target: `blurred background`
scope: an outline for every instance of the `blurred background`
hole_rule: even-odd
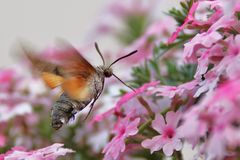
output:
[[[74,0],[43,0],[39,1],[35,0],[23,0],[19,1],[11,0],[0,0],[0,18],[1,22],[0,31],[0,51],[1,55],[0,62],[0,68],[6,68],[16,63],[17,59],[13,57],[16,52],[16,47],[22,42],[26,42],[41,50],[52,44],[59,38],[67,40],[76,47],[79,47],[83,54],[92,64],[97,65],[94,61],[100,62],[100,57],[96,56],[96,51],[93,52],[93,46],[95,41],[97,41],[101,49],[105,54],[107,61],[115,59],[108,55],[115,51],[123,54],[121,47],[130,45],[143,34],[146,28],[138,35],[128,45],[119,43],[114,37],[108,36],[112,34],[106,34],[108,28],[103,28],[109,25],[118,25],[117,18],[124,18],[115,15],[116,19],[108,17],[109,13],[108,7],[111,0],[84,1]],[[112,124],[108,122],[99,125],[95,128],[89,128],[80,122],[74,123],[59,132],[55,132],[50,126],[49,110],[56,97],[43,87],[43,84],[29,75],[23,78],[21,76],[22,72],[30,72],[23,70],[17,77],[11,70],[5,72],[10,75],[11,83],[5,85],[10,88],[21,95],[17,95],[19,99],[16,104],[24,105],[26,113],[33,113],[26,117],[18,117],[10,122],[11,116],[2,118],[2,121],[9,120],[9,124],[0,124],[0,128],[4,128],[4,134],[14,138],[9,138],[6,147],[0,151],[4,152],[13,146],[19,145],[23,145],[28,149],[34,149],[46,146],[52,143],[57,142],[64,143],[66,147],[79,151],[73,158],[80,159],[79,157],[95,158],[101,156],[100,152],[108,139],[109,132],[101,129],[105,127],[111,128]],[[161,18],[170,8],[174,7],[178,8],[179,0],[146,0],[145,2],[149,8],[144,16],[152,20],[161,20]],[[103,96],[99,104],[111,107],[116,103],[116,95],[119,96],[119,87],[112,86],[108,88],[107,94],[112,96]],[[167,23],[162,23],[163,31],[160,35],[160,39],[165,36],[165,41],[174,26],[169,19],[169,28]],[[122,70],[124,76],[119,76],[129,80],[129,72]],[[30,100],[34,107],[29,112],[29,104],[21,103]],[[87,136],[91,137],[86,142],[82,140]],[[12,94],[6,93],[12,96],[7,97],[9,101],[13,99]],[[90,149],[94,150],[94,154],[88,152]],[[110,13],[118,14],[117,10]],[[151,12],[151,17],[147,17],[149,12]],[[103,142],[96,145],[100,139]],[[136,49],[133,44],[131,50]],[[132,67],[126,66],[130,71]],[[165,30],[170,31],[165,35]],[[136,12],[132,7],[132,13]],[[101,131],[95,134],[95,130]],[[158,5],[154,6],[156,1]],[[164,22],[168,22],[167,18]],[[37,134],[38,138],[35,138]]]
[[[14,60],[11,55],[12,50],[17,43],[22,40],[32,42],[37,48],[42,48],[54,42],[58,38],[62,38],[68,40],[73,44],[80,47],[88,41],[91,45],[92,41],[90,33],[94,27],[99,21],[100,15],[103,11],[110,0],[87,1],[71,0],[40,0],[42,1],[34,0],[23,0],[19,1],[11,0],[0,0],[0,18],[1,22],[0,31],[0,51],[1,55],[0,62],[0,67],[5,67],[14,62]],[[161,0],[162,2],[158,8],[156,13],[158,17],[168,10],[173,6],[177,6],[178,2],[177,0]],[[98,40],[102,48],[106,49],[114,46],[112,39],[106,39],[102,40]]]

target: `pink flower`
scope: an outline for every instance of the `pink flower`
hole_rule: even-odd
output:
[[[114,160],[118,158],[121,153],[125,151],[126,146],[125,143],[125,139],[130,136],[137,134],[138,130],[137,126],[138,127],[140,120],[140,118],[130,119],[130,116],[128,116],[122,119],[118,119],[113,131],[115,135],[115,137],[107,144],[103,150],[104,156],[104,160]]]
[[[6,142],[6,137],[4,135],[0,134],[0,147],[1,147],[5,146]]]
[[[154,1],[151,2],[153,3],[144,3],[144,1],[140,0],[141,1],[134,0],[130,0],[132,1],[116,1],[109,5],[109,8],[107,9],[109,13],[117,17],[118,18],[124,18],[130,15],[130,16],[136,14],[146,14],[151,9],[154,7]],[[134,9],[136,10],[133,10]]]
[[[203,74],[205,74],[207,71],[210,63],[215,65],[219,64],[225,55],[226,53],[224,51],[224,46],[219,43],[216,44],[211,47],[212,48],[202,50],[199,52],[197,52],[201,54],[200,55],[198,59],[198,63],[197,70],[194,76],[196,80],[197,79],[201,79]]]
[[[22,148],[16,147],[13,148],[12,151],[7,152],[4,156],[5,159],[12,160],[24,159],[29,160],[53,160],[60,156],[63,156],[67,154],[68,153],[73,153],[74,151],[70,149],[62,148],[63,144],[57,143],[56,143],[52,145],[41,149],[30,151],[24,151]]]
[[[217,132],[219,131],[215,132],[213,133],[215,134],[211,135],[211,136],[205,145],[203,145],[203,151],[205,151],[208,159],[216,159],[220,160],[224,157],[228,155],[227,151],[225,147],[226,147],[226,139],[223,134],[220,133],[222,132]]]
[[[119,26],[123,24],[121,23],[125,21],[130,17],[135,16],[143,16],[147,17],[148,13],[152,10],[154,9],[156,0],[152,0],[151,3],[145,3],[145,1],[141,0],[140,1],[136,0],[119,1],[115,0],[114,0],[106,7],[104,12],[103,13],[99,18],[99,22],[97,24],[97,28],[96,26],[95,32],[97,32],[97,34],[104,34],[109,33],[116,34],[116,30],[119,30]]]
[[[194,21],[191,23],[191,27],[195,27],[202,28],[208,27],[212,25],[214,23],[220,18],[223,16],[223,11],[222,7],[219,2],[213,1],[201,1],[199,5],[197,11],[196,9],[195,17]],[[213,12],[214,13],[209,12],[209,7]]]
[[[207,72],[204,76],[205,80],[200,82],[199,81],[199,85],[198,83],[199,87],[196,92],[195,91],[194,97],[198,97],[203,93],[208,91],[210,93],[215,89],[219,81],[219,75],[216,73],[212,71]]]
[[[15,71],[11,69],[7,69],[5,70],[1,70],[0,75],[0,81],[1,85],[3,83],[9,83],[9,80],[10,82],[13,78],[15,74]]]
[[[32,105],[31,107],[30,103],[24,102],[20,103],[17,104],[13,106],[15,107],[11,107],[3,105],[0,108],[0,122],[4,122],[7,121],[12,118],[18,115],[22,115],[27,114],[32,112]],[[9,114],[6,114],[7,113]]]
[[[148,94],[152,94],[156,93],[156,96],[162,96],[172,98],[176,95],[182,96],[180,95],[182,95],[188,91],[191,91],[192,90],[197,86],[198,82],[197,80],[194,80],[180,85],[178,86],[160,86],[153,89],[148,92]]]
[[[161,20],[151,24],[146,30],[146,32],[139,38],[135,41],[129,46],[122,51],[120,52],[123,53],[128,53],[132,51],[133,50],[137,49],[138,51],[136,54],[128,58],[127,61],[129,63],[139,63],[139,61],[144,60],[150,57],[152,52],[155,44],[155,42],[166,41],[165,39],[167,38],[170,33],[174,30],[174,26],[175,22],[172,18],[168,18],[168,19]]]
[[[0,89],[3,93],[3,91],[5,92],[9,90],[11,86],[12,81],[15,77],[15,73],[16,74],[14,70],[12,69],[7,69],[3,70],[0,70]]]
[[[194,20],[194,16],[193,16],[196,10],[199,3],[200,2],[193,2],[193,3],[185,20],[184,19],[184,23],[176,29],[176,30],[168,40],[168,43],[173,43],[177,38],[180,32],[184,29],[187,24]]]
[[[209,52],[207,49],[207,51],[201,54],[200,58],[198,58],[198,63],[197,70],[194,76],[195,78],[199,78],[204,74],[206,73],[208,68],[209,62]]]
[[[179,128],[179,133],[180,137],[187,140],[195,146],[199,141],[201,137],[204,137],[203,146],[201,153],[203,153],[210,159],[223,159],[227,155],[231,154],[227,148],[234,149],[240,145],[240,135],[239,137],[240,130],[238,125],[240,120],[239,115],[240,110],[239,107],[240,83],[239,79],[228,81],[222,84],[212,92],[203,98],[201,102],[193,107],[187,112],[183,116],[183,124]]]
[[[198,34],[189,42],[184,44],[184,51],[183,56],[186,61],[189,62],[193,63],[196,62],[198,56],[197,54],[197,50],[199,50],[201,48],[209,48],[215,43],[219,40],[223,38],[222,37],[218,32],[214,31],[210,33],[203,32],[205,33]]]
[[[134,91],[127,93],[121,97],[119,101],[117,103],[114,108],[115,108],[116,111],[120,111],[121,110],[121,106],[125,103],[129,101],[131,99],[146,91],[148,88],[156,86],[159,82],[160,81],[157,81],[153,82],[147,83],[142,86]]]
[[[126,93],[126,94],[121,97],[113,108],[99,115],[96,115],[91,122],[92,123],[102,121],[103,119],[108,117],[114,113],[117,113],[121,111],[123,105],[129,101],[142,93],[144,93],[148,88],[156,86],[156,85],[160,82],[157,81],[153,82],[147,83],[131,92]]]
[[[128,53],[134,49],[134,50],[137,49],[138,51],[137,53],[127,59],[127,62],[130,63],[137,63],[144,59],[149,58],[149,57],[152,52],[153,48],[153,44],[150,39],[149,37],[151,36],[145,36],[145,35],[141,37],[135,41],[128,47],[126,48],[122,51],[119,52],[122,53]]]
[[[182,143],[178,135],[177,126],[180,119],[180,114],[179,112],[175,112],[171,111],[166,114],[166,123],[162,115],[158,114],[156,114],[156,116],[152,123],[152,126],[157,132],[161,134],[161,135],[156,136],[151,139],[144,140],[142,143],[142,146],[151,150],[151,153],[155,152],[153,151],[158,151],[161,149],[163,149],[164,154],[167,156],[171,156],[173,153],[174,149],[178,151],[181,150],[182,146]]]
[[[95,116],[94,117],[91,121],[90,124],[95,124],[93,123],[99,122],[110,116],[114,114],[115,110],[113,107],[112,109],[110,109],[105,112]]]
[[[223,16],[212,25],[208,30],[209,33],[213,31],[215,31],[221,28],[230,28],[236,23],[237,23],[235,19],[232,17],[228,16],[224,15],[226,16]]]
[[[185,112],[183,116],[182,117],[184,123],[178,129],[179,137],[183,138],[192,144],[193,148],[194,147],[198,144],[200,137],[201,137],[205,135],[207,131],[207,126],[206,122],[202,121],[199,117],[199,116],[201,112],[201,108],[197,106],[192,106],[192,109],[189,111]]]

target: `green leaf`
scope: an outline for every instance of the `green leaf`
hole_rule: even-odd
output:
[[[126,44],[128,45],[132,43],[141,36],[145,32],[146,28],[148,25],[150,20],[149,19],[148,15],[144,14],[139,14],[141,15],[132,15],[128,16],[123,20],[124,22],[124,27],[121,31],[116,33],[116,35],[118,39],[121,43]]]
[[[193,0],[188,0],[190,1],[180,2],[180,9],[177,9],[173,7],[173,8],[168,11],[168,13],[165,13],[168,15],[174,18],[178,24],[178,26],[182,25],[184,22],[185,18],[186,18],[191,7],[193,3]]]

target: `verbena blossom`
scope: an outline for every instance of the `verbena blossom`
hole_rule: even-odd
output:
[[[7,137],[1,134],[0,135],[0,147],[3,147],[6,143]]]
[[[202,153],[204,153],[206,157],[221,159],[231,153],[227,151],[227,148],[231,148],[233,149],[238,146],[240,141],[239,136],[232,136],[240,131],[237,125],[240,119],[238,115],[239,111],[238,104],[239,106],[239,102],[238,98],[240,94],[239,85],[240,85],[239,80],[232,80],[225,83],[217,89],[213,93],[210,97],[205,97],[200,104],[199,104],[192,109],[188,113],[184,115],[184,122],[182,126],[180,126],[180,131],[181,135],[191,142],[194,145],[199,142],[200,138],[206,137],[206,139],[205,143],[202,144]],[[209,129],[211,131],[207,137],[206,136]]]
[[[180,96],[184,95],[186,93],[190,93],[190,91],[197,87],[198,82],[197,80],[193,80],[193,81],[182,84],[178,86],[169,86],[161,85],[157,87],[155,87],[155,88],[148,91],[148,94],[156,94],[156,96],[163,96],[167,97],[172,98],[177,95]]]
[[[184,23],[176,29],[176,30],[168,40],[168,43],[173,43],[175,41],[179,34],[185,27],[188,23],[193,21],[194,20],[194,16],[193,16],[198,6],[198,3],[200,2],[196,2],[194,1],[191,7],[185,20],[184,19]]]
[[[20,103],[16,105],[13,108],[9,108],[11,107],[5,105],[1,105],[0,112],[0,122],[5,122],[18,115],[24,115],[30,113],[32,113],[32,107],[29,103],[23,102],[24,103]],[[9,114],[6,114],[7,113]]]
[[[127,138],[136,134],[137,134],[138,130],[138,126],[140,121],[140,118],[131,119],[130,117],[131,113],[130,114],[124,118],[119,118],[117,122],[114,127],[113,132],[115,136],[112,139],[104,148],[103,151],[103,153],[105,153],[104,159],[107,160],[113,160],[118,158],[120,154],[124,152],[126,147],[125,140]]]
[[[8,153],[2,154],[1,153],[0,158],[2,157],[3,159],[12,160],[17,160],[21,159],[30,160],[53,160],[60,156],[63,156],[67,154],[68,153],[73,153],[74,151],[70,149],[64,148],[63,149],[63,144],[57,143],[47,147],[36,150],[30,151],[25,151],[27,150],[23,147],[15,147],[11,149],[13,150],[6,152]]]
[[[147,139],[142,142],[142,146],[151,150],[151,153],[155,152],[153,151],[158,151],[162,149],[164,153],[166,156],[170,156],[172,155],[174,150],[178,150],[177,151],[181,150],[182,146],[182,143],[180,138],[178,134],[178,129],[177,131],[178,125],[180,118],[180,112],[173,112],[171,111],[166,114],[166,119],[161,115],[160,114],[156,114],[155,118],[152,122],[152,128],[157,131],[160,135],[156,136],[151,139]]]
[[[122,96],[117,102],[115,106],[111,109],[99,115],[97,115],[93,118],[92,123],[97,122],[99,122],[103,120],[103,119],[108,117],[114,113],[122,111],[121,110],[123,105],[132,99],[136,97],[142,93],[143,93],[149,88],[156,86],[159,82],[157,81],[155,82],[153,82],[147,83],[137,89],[136,89],[133,91],[127,93]]]
[[[122,105],[127,102],[131,99],[139,95],[144,92],[149,88],[156,86],[159,82],[157,81],[155,82],[153,82],[147,83],[137,89],[135,89],[135,90],[128,93],[127,93],[121,97],[119,101],[116,103],[115,107],[114,107],[116,111],[120,111]]]
[[[204,33],[206,32],[199,34],[198,34],[189,42],[184,44],[184,57],[187,62],[196,62],[198,56],[197,54],[197,50],[199,50],[199,48],[208,48],[213,47],[211,46],[219,40],[223,38],[222,37],[218,32]]]
[[[10,119],[18,115],[22,115],[32,113],[32,105],[51,105],[51,101],[48,97],[42,96],[47,92],[46,88],[41,80],[26,74],[21,74],[22,70],[18,68],[18,71],[17,69],[18,65],[16,65],[16,66],[9,69],[5,69],[0,71],[0,79],[1,83],[0,90],[1,91],[0,96],[1,107],[0,110],[0,122],[8,121]]]
[[[121,24],[122,26],[122,21],[124,21],[129,17],[137,15],[144,16],[145,16],[150,13],[149,12],[154,6],[154,1],[156,0],[152,0],[151,3],[145,3],[143,0],[139,1],[134,0],[118,1],[114,0],[116,1],[111,2],[105,9],[103,13],[100,18],[101,18],[98,23],[96,29],[97,32],[101,34],[102,33],[109,33],[116,34],[116,32],[118,29]],[[109,23],[110,20],[113,23]]]
[[[0,155],[0,159],[6,158],[11,159],[55,159],[59,156],[74,151],[62,148],[62,144],[52,144],[57,141],[72,145],[76,150],[74,157],[85,159],[131,159],[136,155],[144,159],[149,156],[158,159],[168,157],[182,159],[179,155],[184,154],[183,143],[191,144],[197,153],[194,158],[213,160],[239,159],[240,133],[239,103],[240,87],[240,46],[240,27],[239,22],[240,0],[197,0],[181,1],[183,5],[178,9],[171,10],[170,18],[155,19],[151,17],[155,4],[159,5],[158,1],[149,1],[145,4],[134,0],[135,1],[115,1],[107,9],[97,27],[98,32],[107,33],[123,43],[120,50],[114,50],[115,53],[127,53],[137,49],[138,53],[125,59],[127,70],[131,69],[130,65],[135,64],[129,83],[140,87],[132,91],[119,96],[119,91],[112,95],[107,84],[103,95],[98,100],[94,109],[101,108],[107,103],[112,108],[90,119],[93,123],[85,127],[81,115],[71,124],[56,132],[52,132],[50,125],[49,108],[54,100],[46,91],[46,89],[39,79],[23,73],[17,73],[21,67],[13,69],[5,69],[0,71],[0,99],[1,103],[0,112],[0,147],[7,151],[13,145],[20,145],[25,147],[14,147],[4,154]],[[55,47],[50,47],[43,51],[43,56],[61,62],[67,54],[54,54],[60,51]],[[39,147],[51,145],[45,148],[29,151],[25,148]],[[113,97],[114,101],[103,99],[106,94]],[[131,27],[135,25],[140,25],[129,31],[123,27]],[[187,74],[181,70],[179,64],[185,67]],[[125,77],[130,73],[123,69]],[[127,40],[120,36],[127,36]],[[138,17],[142,19],[129,19]],[[162,152],[165,154],[159,154],[155,152]]]
[[[132,64],[133,63],[138,63],[142,61],[151,57],[151,54],[153,51],[155,43],[152,42],[155,42],[166,41],[166,37],[168,37],[170,33],[174,30],[174,22],[172,18],[170,17],[166,19],[162,19],[149,25],[149,26],[141,37],[140,37],[129,46],[120,51],[120,53],[127,53],[135,49],[139,50],[138,51],[137,54],[133,55],[134,56],[129,57],[127,62]]]

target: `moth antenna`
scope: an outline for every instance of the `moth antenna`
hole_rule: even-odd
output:
[[[130,56],[136,53],[138,51],[136,50],[134,51],[133,51],[126,55],[119,58],[110,64],[108,68],[109,68],[114,64],[120,60]]]
[[[122,83],[129,88],[135,92],[135,89],[128,85],[124,82],[118,77],[113,73],[111,74],[116,78]]]
[[[95,42],[95,47],[97,51],[101,57],[104,67],[105,65],[105,61],[103,56],[102,53],[101,53],[99,48],[97,42]]]

